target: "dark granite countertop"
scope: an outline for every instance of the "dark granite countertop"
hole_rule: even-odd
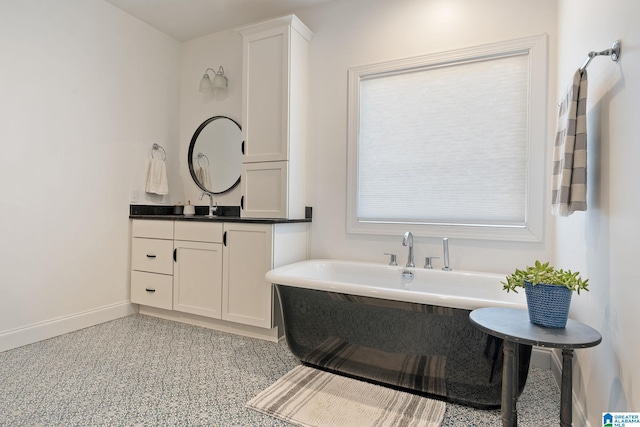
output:
[[[306,218],[302,219],[261,218],[244,218],[240,217],[240,208],[237,206],[218,206],[218,211],[219,215],[212,218],[208,218],[208,206],[195,206],[195,215],[191,216],[179,215],[174,213],[174,206],[160,205],[130,205],[129,219],[158,220],[185,221],[214,222],[260,223],[265,224],[292,223],[311,222],[311,207],[306,207]]]

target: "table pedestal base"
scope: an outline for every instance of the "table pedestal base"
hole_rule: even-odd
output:
[[[504,359],[502,383],[502,393],[501,414],[503,427],[517,427],[517,411],[518,371],[518,348],[515,342],[509,341],[504,341]],[[561,402],[560,417],[560,427],[572,427],[572,372],[573,350],[569,349],[562,349],[562,356]]]
[[[504,341],[504,345],[503,349],[504,359],[502,383],[502,400],[501,407],[502,423],[503,427],[517,427],[517,408],[518,388],[519,366],[518,347],[515,342],[509,341]]]
[[[562,349],[562,355],[563,359],[562,364],[561,392],[560,427],[571,427],[572,423],[572,369],[573,349]]]

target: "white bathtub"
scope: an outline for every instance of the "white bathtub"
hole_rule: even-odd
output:
[[[490,306],[526,308],[525,295],[505,292],[500,282],[505,279],[505,275],[471,272],[431,270],[390,266],[382,264],[328,260],[310,260],[281,267],[268,272],[265,279],[275,285],[280,305],[287,344],[294,355],[304,364],[411,392],[478,407],[494,408],[500,406],[501,394],[503,340],[490,336],[470,323],[469,314],[472,309]],[[523,390],[529,369],[531,346],[519,344],[519,393]]]
[[[472,310],[477,308],[490,306],[526,308],[525,292],[516,293],[504,291],[501,283],[507,275],[477,272],[430,270],[418,267],[410,268],[373,263],[333,260],[309,260],[288,265],[272,270],[266,274],[266,280],[271,283],[303,288],[392,300],[409,302]],[[403,280],[403,273],[408,271],[413,273],[413,280]]]

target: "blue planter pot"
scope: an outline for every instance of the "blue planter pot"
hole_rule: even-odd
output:
[[[525,282],[525,291],[527,300],[530,322],[542,326],[552,328],[565,328],[567,322],[571,298],[573,291],[563,286],[540,284],[533,285],[529,282]]]

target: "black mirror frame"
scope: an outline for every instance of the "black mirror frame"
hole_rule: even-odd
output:
[[[188,158],[187,158],[190,174],[193,180],[198,187],[204,191],[211,194],[223,194],[228,192],[235,188],[240,183],[241,177],[240,175],[235,183],[227,189],[219,192],[214,192],[204,187],[197,178],[192,162],[193,156],[194,147],[198,137],[202,131],[207,125],[215,120],[220,119],[227,119],[231,121],[237,125],[240,130],[242,129],[239,123],[232,119],[226,116],[214,116],[204,121],[195,131],[190,143],[188,151]]]

